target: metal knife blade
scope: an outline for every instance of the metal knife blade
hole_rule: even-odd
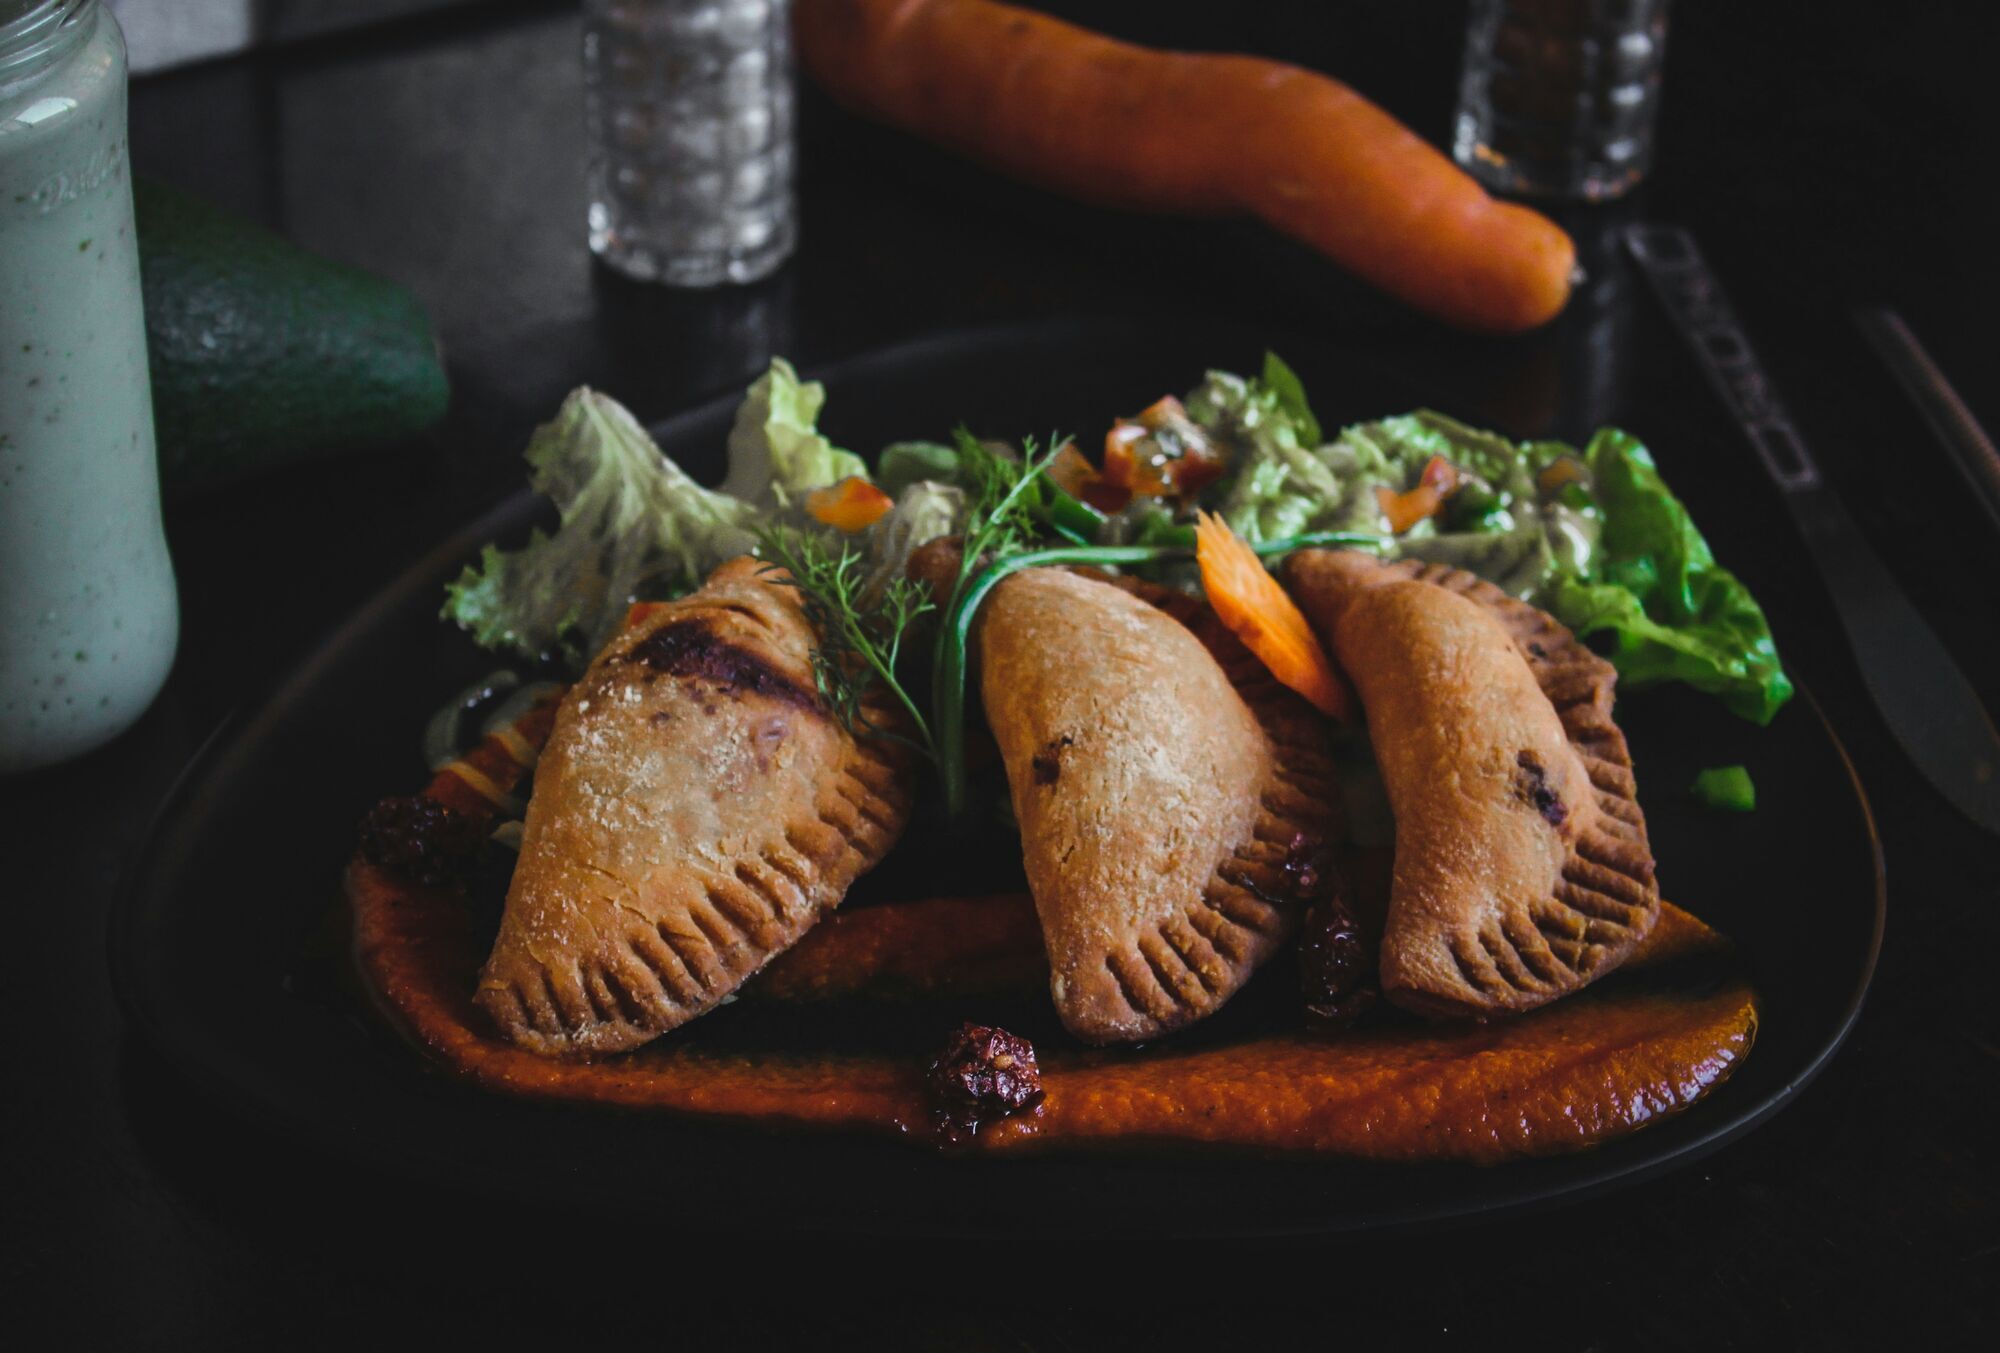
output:
[[[1690,234],[1679,227],[1645,224],[1625,228],[1625,244],[1780,491],[1830,594],[1866,687],[1899,745],[1931,784],[1963,814],[1989,831],[2000,835],[2000,734],[1966,677],[1824,481],[1816,462],[1768,378],[1718,282]]]

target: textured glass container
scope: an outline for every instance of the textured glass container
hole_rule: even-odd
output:
[[[1600,201],[1619,197],[1642,180],[1650,168],[1668,22],[1668,0],[1472,0],[1452,152],[1459,163],[1489,188],[1519,195]]]
[[[750,282],[770,274],[791,253],[795,240],[793,97],[788,0],[587,0],[583,51],[590,150],[589,240],[592,250],[611,267],[634,278],[687,286]]]
[[[118,25],[96,0],[0,0],[0,772],[21,771],[67,759],[106,741],[140,717],[165,681],[179,638],[177,596],[162,525],[139,266],[126,138],[126,53]]]

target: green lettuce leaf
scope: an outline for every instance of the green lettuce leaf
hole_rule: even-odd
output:
[[[907,485],[901,492],[893,509],[870,527],[867,536],[868,573],[864,590],[865,595],[877,595],[897,578],[904,577],[911,554],[929,541],[963,531],[967,517],[966,491],[954,485],[925,479]]]
[[[1721,567],[1639,443],[1617,430],[1601,431],[1582,455],[1559,441],[1519,443],[1427,410],[1348,427],[1323,445],[1296,377],[1273,357],[1258,380],[1212,371],[1186,401],[1191,414],[1231,449],[1232,471],[1217,495],[1219,511],[1236,532],[1253,543],[1319,530],[1386,531],[1376,490],[1408,491],[1435,455],[1472,477],[1474,512],[1454,507],[1398,536],[1384,552],[1466,568],[1551,612],[1578,633],[1603,635],[1624,683],[1634,687],[1676,679],[1721,697],[1733,712],[1766,723],[1792,694],[1763,613],[1738,580]],[[1539,473],[1564,456],[1578,457],[1585,473],[1559,492],[1541,493]]]
[[[898,498],[912,485],[925,481],[946,484],[958,483],[962,471],[961,458],[953,447],[933,441],[916,440],[894,442],[883,448],[878,459],[876,482],[886,493]]]
[[[535,430],[526,453],[533,487],[555,501],[561,521],[553,536],[537,529],[523,548],[508,552],[490,544],[448,589],[442,615],[465,629],[483,647],[514,652],[531,659],[555,649],[579,664],[609,637],[634,598],[669,594],[692,586],[715,565],[755,546],[753,527],[764,514],[752,503],[701,487],[662,453],[649,434],[621,404],[586,387],[568,396],[555,418]]]
[[[768,510],[788,510],[810,490],[853,476],[869,479],[867,467],[858,455],[838,448],[816,430],[816,421],[825,400],[825,388],[818,382],[801,382],[790,363],[775,357],[766,373],[749,389],[728,438],[729,470],[720,491]]]
[[[1634,686],[1677,680],[1721,697],[1733,712],[1761,724],[1767,723],[1794,692],[1782,667],[1766,618],[1746,588],[1717,562],[1686,510],[1666,486],[1646,449],[1633,437],[1614,429],[1603,429],[1583,453],[1603,520],[1598,559],[1591,575],[1560,578],[1547,601],[1553,614],[1578,634],[1610,633],[1615,643],[1611,656],[1624,683]]]
[[[1296,429],[1300,445],[1316,448],[1322,441],[1321,426],[1310,408],[1302,383],[1289,366],[1274,352],[1266,351],[1261,379],[1262,386],[1275,399],[1277,407],[1288,415]]]

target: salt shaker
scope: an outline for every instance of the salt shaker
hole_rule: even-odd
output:
[[[594,253],[617,271],[639,279],[689,287],[752,282],[773,272],[792,251],[796,234],[793,182],[793,99],[788,0],[586,0],[584,23],[584,63],[590,154],[589,242]]]
[[[163,684],[178,642],[178,605],[161,516],[138,255],[126,142],[126,52],[118,25],[98,0],[0,0],[0,773],[22,771],[68,759],[107,740],[139,718]]]

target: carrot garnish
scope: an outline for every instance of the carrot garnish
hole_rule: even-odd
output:
[[[809,491],[805,501],[806,511],[814,520],[849,534],[863,531],[894,507],[894,500],[883,490],[859,476],[850,476],[836,483]]]
[[[1343,723],[1353,723],[1353,699],[1300,610],[1252,550],[1217,516],[1199,511],[1196,526],[1197,558],[1206,595],[1219,620],[1267,667],[1278,681],[1302,695],[1322,712]]]

